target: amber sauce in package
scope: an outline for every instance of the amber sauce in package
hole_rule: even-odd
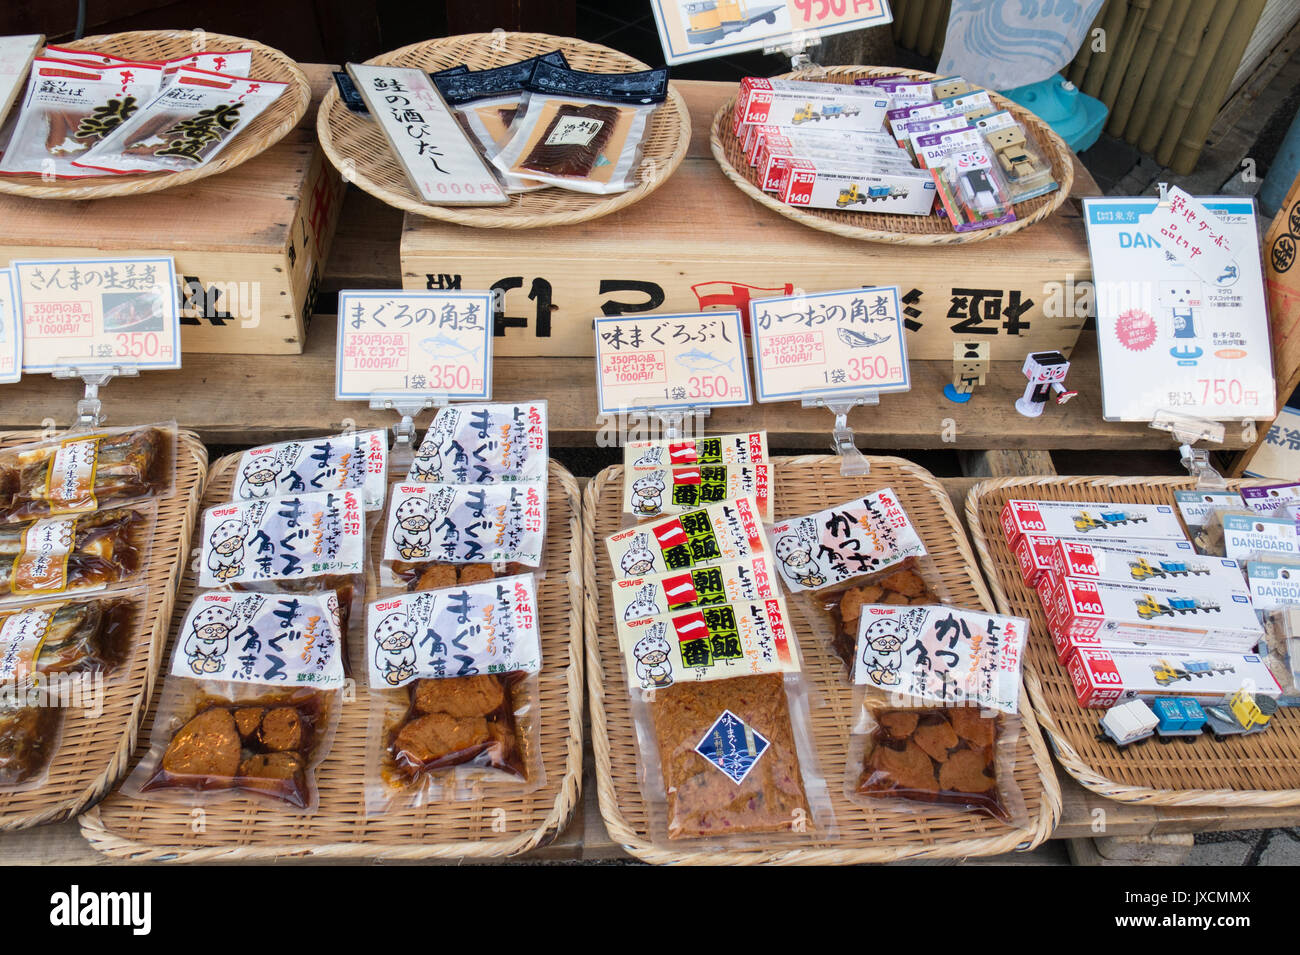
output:
[[[86,169],[122,173],[142,173],[193,169],[212,161],[245,128],[281,95],[288,84],[273,81],[224,75],[182,65],[174,77],[155,97],[89,152],[77,159],[77,164]]]
[[[539,61],[526,85],[527,96],[511,127],[511,139],[492,160],[502,172],[581,192],[608,194],[626,191],[636,185],[636,172],[650,116],[667,95],[667,69],[618,74],[583,73]]]
[[[367,646],[370,707],[366,797],[367,811],[373,814],[439,801],[468,798],[480,791],[477,787],[507,785],[528,793],[546,783],[541,753],[537,673],[541,666],[539,612],[533,575],[518,575],[387,597],[370,603],[367,612]]]
[[[314,771],[329,753],[337,725],[344,689],[338,600],[332,594],[242,593],[225,591],[200,594],[190,607],[178,633],[150,739],[150,749],[123,784],[122,792],[130,797],[197,803],[249,796],[269,800],[296,810],[313,811],[318,803]]]
[[[74,164],[137,115],[158,91],[162,81],[162,67],[156,64],[126,62],[101,66],[89,66],[42,57],[34,60],[22,110],[0,163],[0,173],[77,178],[104,174]]]
[[[0,525],[0,600],[6,592],[16,597],[43,597],[102,588],[128,582],[143,572],[147,567],[156,515],[156,503],[147,502],[127,507],[103,509],[85,514],[40,519],[29,523]]]
[[[1024,619],[934,605],[911,607],[872,605],[862,607],[855,673],[855,722],[850,736],[844,782],[846,796],[855,803],[907,812],[919,802],[978,812],[1018,828],[1028,825],[1028,809],[1014,777],[1018,755],[1020,678],[1027,628]]]

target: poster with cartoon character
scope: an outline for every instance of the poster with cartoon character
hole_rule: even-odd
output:
[[[1085,221],[1094,276],[1095,305],[1103,390],[1103,413],[1106,420],[1151,421],[1161,410],[1209,420],[1272,419],[1275,409],[1275,391],[1268,320],[1253,199],[1246,197],[1192,198],[1174,187],[1163,207],[1155,197],[1084,199]]]
[[[483,563],[511,561],[533,566],[540,565],[545,532],[544,485],[519,482],[493,485],[395,484],[391,490],[383,556],[384,562],[417,562]]]
[[[624,472],[624,512],[640,518],[683,513],[721,501],[749,497],[757,502],[762,521],[771,521],[772,465],[764,463],[751,465],[686,465],[656,470]]]
[[[445,407],[438,412],[417,452],[408,474],[408,480],[429,483],[476,484],[522,482],[546,482],[548,475],[548,425],[546,400],[519,403],[459,404]]]
[[[199,587],[210,588],[265,581],[300,579],[326,575],[347,575],[364,573],[365,522],[361,494],[357,489],[293,495],[239,502],[211,508],[204,513]]]
[[[243,454],[238,463],[234,496],[236,500],[251,500],[310,492],[356,490],[361,491],[365,511],[382,510],[387,486],[387,436],[384,431],[372,430],[306,440],[267,445],[250,449]]]
[[[632,686],[649,691],[685,681],[706,681],[753,674],[799,671],[800,663],[796,634],[783,599],[777,598],[705,606],[636,619],[616,619],[620,647]]]
[[[890,568],[909,558],[923,556],[928,552],[892,488],[884,488],[864,497],[802,517],[776,523],[772,529],[778,569],[784,582],[792,591],[817,590]]]
[[[659,470],[672,466],[718,464],[749,464],[770,463],[765,430],[694,438],[630,440],[624,444],[624,472],[639,470]]]
[[[370,686],[396,689],[417,679],[435,679],[516,672],[537,672],[540,668],[540,642],[538,612],[534,578],[527,574],[435,590],[411,593],[372,602],[367,607],[367,640]]]
[[[745,559],[766,551],[759,507],[756,500],[746,497],[710,505],[690,512],[622,530],[606,538],[606,547],[616,578],[640,577]]]
[[[971,704],[1011,714],[1018,713],[1021,673],[1028,623],[1023,619],[957,609],[938,605],[907,607],[880,604],[863,606],[859,623],[855,683],[921,701],[951,705]]]
[[[342,686],[344,678],[341,651],[340,606],[335,593],[305,594],[248,593],[219,591],[200,594],[192,603],[182,624],[169,671],[175,676],[283,687],[308,685],[326,690]]]
[[[702,605],[771,599],[780,596],[777,573],[768,554],[759,553],[743,560],[648,576],[611,581],[615,614],[618,619],[631,620]]]

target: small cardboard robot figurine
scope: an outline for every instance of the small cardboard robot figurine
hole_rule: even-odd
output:
[[[958,341],[953,343],[953,379],[951,384],[945,386],[943,392],[948,400],[958,403],[966,403],[971,399],[975,385],[985,385],[991,354],[991,346],[989,342]]]
[[[1057,404],[1064,404],[1078,393],[1065,388],[1064,383],[1070,364],[1059,351],[1030,353],[1026,358],[1022,371],[1029,380],[1024,395],[1015,404],[1016,411],[1027,417],[1039,417],[1050,395],[1055,391]]]

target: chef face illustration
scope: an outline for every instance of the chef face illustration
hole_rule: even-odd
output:
[[[249,529],[247,524],[236,518],[230,518],[218,524],[209,537],[210,550],[207,563],[219,581],[223,582],[239,576],[243,571],[245,537]]]
[[[277,491],[279,479],[284,467],[283,463],[270,454],[253,460],[245,465],[241,473],[241,480],[239,495],[242,499],[254,499],[273,496]]]
[[[411,467],[410,476],[413,480],[432,480],[436,478],[441,467],[441,454],[440,443],[431,432],[419,447]]]
[[[393,531],[393,539],[403,560],[413,560],[426,558],[431,554],[432,531],[432,521],[431,506],[427,499],[420,497],[412,497],[402,502],[397,508],[395,514],[396,525]]]
[[[626,576],[639,576],[652,572],[655,568],[655,556],[649,546],[647,534],[638,534],[634,536],[632,545],[620,560],[620,567]]]
[[[636,598],[627,605],[624,612],[624,621],[656,616],[662,612],[658,605],[656,597],[656,587],[652,584],[647,584],[638,590]]]
[[[776,553],[789,574],[805,587],[817,587],[826,582],[826,576],[812,556],[811,546],[801,538],[793,535],[788,535],[779,539],[776,546]]]
[[[661,445],[654,445],[649,447],[634,461],[633,466],[637,468],[647,468],[659,466],[662,462],[662,458],[665,448]]]
[[[892,617],[885,617],[869,623],[863,636],[866,643],[863,653],[863,663],[872,682],[882,686],[892,686],[900,683],[899,670],[902,664],[902,643],[898,633],[898,622]]]
[[[635,480],[632,486],[632,508],[635,513],[645,515],[652,515],[660,513],[662,509],[662,496],[665,489],[665,482],[660,472]]]
[[[207,607],[195,616],[190,632],[185,641],[183,651],[186,655],[191,669],[197,674],[216,672],[220,670],[229,647],[229,635],[235,628],[238,618],[229,608],[219,605]]]
[[[407,616],[403,613],[393,613],[382,620],[375,630],[375,660],[376,668],[388,684],[395,686],[414,676],[416,656]]]
[[[664,637],[665,625],[657,624],[634,646],[633,653],[636,659],[636,673],[645,689],[668,687],[674,682],[670,658],[670,645]]]

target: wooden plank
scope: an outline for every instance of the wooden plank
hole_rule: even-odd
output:
[[[993,451],[959,452],[963,474],[973,478],[1045,475],[1052,475],[1056,473],[1049,450],[1024,450],[1020,451]]]

